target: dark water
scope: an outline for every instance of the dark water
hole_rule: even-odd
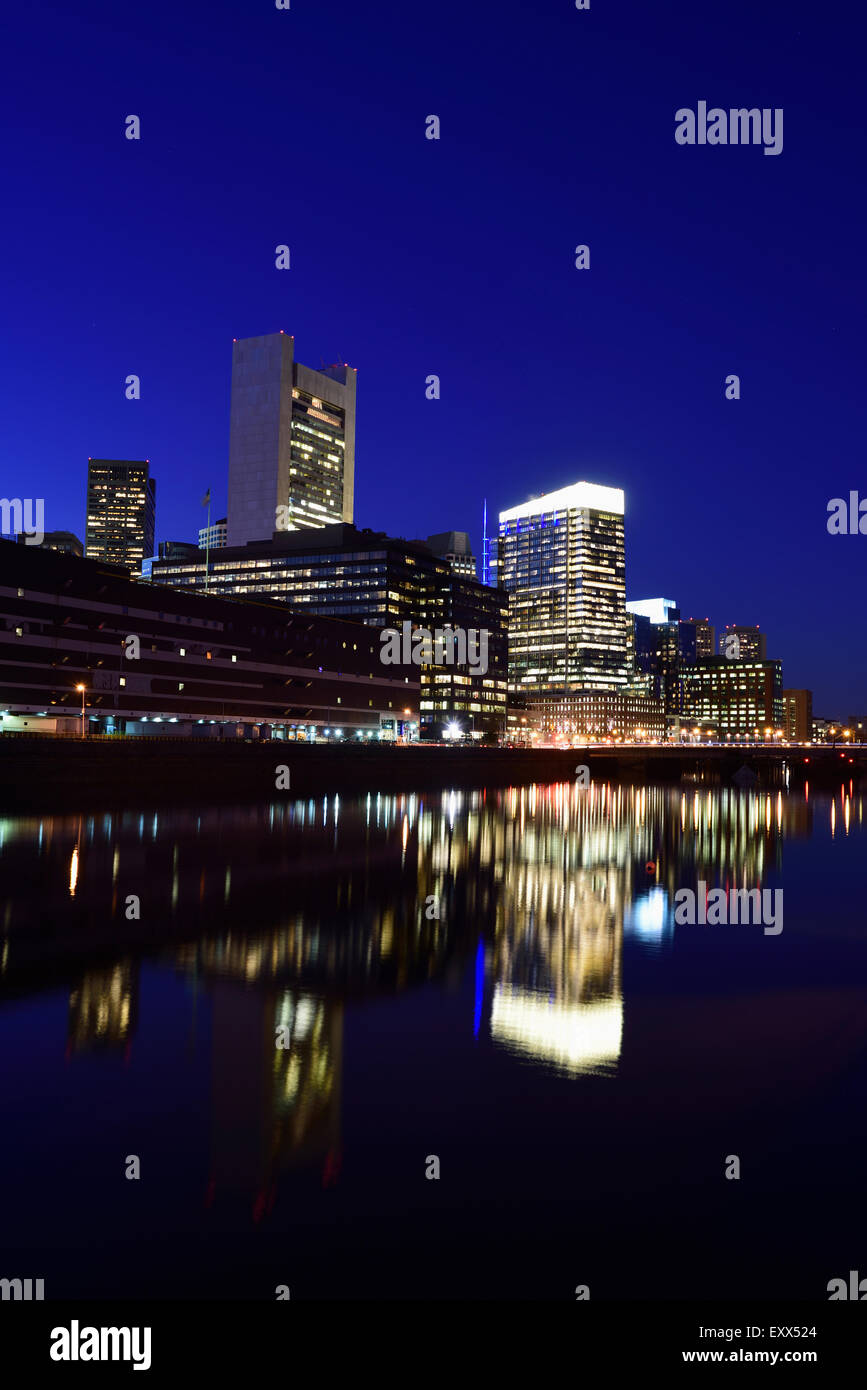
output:
[[[510,791],[316,800],[268,807],[0,821],[0,1096],[4,1134],[0,1164],[0,1277],[44,1277],[47,1297],[272,1298],[281,1284],[296,1298],[572,1297],[580,1283],[596,1298],[825,1298],[828,1280],[867,1267],[864,1110],[867,1045],[864,800],[846,784],[837,796],[558,785]],[[784,927],[674,925],[673,893],[700,882],[784,890]],[[139,1156],[141,1180],[125,1178],[127,1156]],[[740,1157],[741,1179],[725,1179],[729,1155]],[[140,919],[126,917],[130,896],[140,898]],[[441,1178],[424,1176],[435,1154]]]

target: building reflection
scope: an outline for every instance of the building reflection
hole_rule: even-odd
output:
[[[130,961],[123,961],[105,969],[87,971],[69,996],[67,1053],[77,1053],[127,1048],[135,1031],[139,983],[139,968]]]
[[[313,1164],[321,1167],[323,1184],[327,1186],[339,1170],[341,1077],[343,1045],[343,1005],[299,990],[249,989],[227,979],[216,979],[208,986],[212,1004],[211,1087],[211,1200],[227,1189],[256,1191],[266,1203],[280,1175],[289,1168]]]
[[[514,1053],[570,1073],[614,1073],[620,1055],[623,1027],[621,965],[624,913],[631,892],[629,830],[614,823],[610,797],[563,784],[552,787],[512,790],[501,799],[498,856],[510,869],[501,882],[492,942],[486,954],[485,989],[490,996],[490,1035],[494,1042]]]
[[[783,872],[786,845],[813,835],[815,819],[834,837],[844,836],[862,825],[863,799],[846,783],[835,798],[754,790],[558,784],[500,790],[276,802],[265,806],[0,820],[0,863],[5,891],[0,921],[0,994],[16,994],[63,984],[69,991],[68,1044],[72,1053],[127,1047],[136,1028],[140,962],[148,956],[169,959],[211,1017],[213,1183],[216,1188],[241,1185],[266,1194],[289,1166],[315,1164],[327,1184],[339,1173],[344,1010],[436,981],[474,978],[473,1031],[513,1057],[569,1075],[614,1075],[621,1064],[626,1009],[621,975],[624,943],[661,954],[672,944],[674,893],[699,881],[753,889]],[[123,907],[131,893],[141,898],[141,917],[128,920]],[[285,1029],[286,1047],[276,1047],[277,1028]]]

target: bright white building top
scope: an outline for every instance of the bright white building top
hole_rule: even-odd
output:
[[[624,490],[586,482],[578,482],[570,486],[541,496],[499,513],[500,522],[518,518],[535,516],[550,512],[586,508],[623,515],[625,511]]]

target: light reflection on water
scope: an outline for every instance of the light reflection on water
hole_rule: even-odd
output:
[[[289,1217],[312,1172],[320,1192],[343,1191],[348,1172],[368,1190],[401,1169],[400,1146],[485,1155],[489,1127],[521,1149],[519,1179],[532,1194],[555,1195],[604,1249],[610,1217],[577,1205],[570,1166],[580,1153],[587,1197],[628,1166],[630,1147],[653,1145],[621,1181],[657,1188],[678,1181],[684,1146],[720,1148],[733,1141],[715,1128],[729,1116],[743,1146],[775,1145],[780,1129],[822,1116],[817,1132],[832,1136],[849,1122],[843,1101],[828,1125],[823,1096],[865,1048],[864,991],[853,965],[864,934],[859,890],[863,800],[845,783],[835,795],[595,785],[582,789],[570,783],[490,791],[309,799],[240,807],[5,819],[0,824],[0,1031],[10,1019],[23,1076],[8,1075],[0,1099],[31,1145],[5,1155],[7,1190],[29,1191],[42,1159],[64,1145],[89,1156],[63,1188],[69,1210],[106,1211],[102,1167],[107,1143],[127,1153],[139,1113],[148,1114],[148,1147],[165,1146],[181,1173],[198,1173],[203,1151],[201,1242],[233,1193],[249,1203],[250,1218],[303,1238]],[[758,926],[679,926],[674,921],[674,894],[698,885],[786,890],[785,931],[768,938]],[[185,1231],[190,1201],[165,1183],[152,1219]],[[196,1288],[215,1278],[204,1247],[191,1246]],[[60,1206],[43,1214],[45,1242],[73,1221]],[[527,1239],[559,1239],[561,1221],[546,1215]],[[709,1206],[702,1217],[723,1239],[730,1216]],[[460,1211],[473,1206],[477,1181],[472,1167]],[[105,1293],[103,1268],[94,1265],[92,1288]],[[311,1217],[309,1262],[322,1232]],[[760,1130],[772,1095],[773,1132]],[[6,1219],[25,1222],[25,1202]],[[61,1120],[46,1098],[62,1097]],[[744,1222],[759,1218],[744,1199]],[[362,1221],[365,1197],[350,1211]]]
[[[8,819],[0,824],[0,861],[6,882],[2,982],[13,980],[20,964],[37,983],[40,963],[77,972],[70,1005],[74,1036],[127,1036],[133,1025],[136,960],[156,947],[188,976],[307,988],[315,995],[401,989],[441,976],[451,961],[475,957],[474,1034],[485,1023],[491,1040],[517,1055],[573,1074],[616,1071],[623,1035],[622,956],[624,941],[645,952],[665,952],[675,942],[674,893],[697,882],[752,889],[781,878],[783,843],[810,837],[817,816],[837,835],[839,799],[846,836],[862,826],[862,801],[844,784],[834,799],[726,789],[712,791],[558,783],[496,791],[310,799],[248,807]],[[89,941],[120,956],[114,969],[87,970]],[[280,994],[277,1012],[295,1006]],[[298,1090],[293,1062],[290,1090]]]

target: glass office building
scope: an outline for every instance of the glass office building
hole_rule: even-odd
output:
[[[629,680],[625,594],[624,491],[585,482],[578,483],[501,512],[493,566],[494,581],[509,593],[509,689],[524,694],[619,688]]]

